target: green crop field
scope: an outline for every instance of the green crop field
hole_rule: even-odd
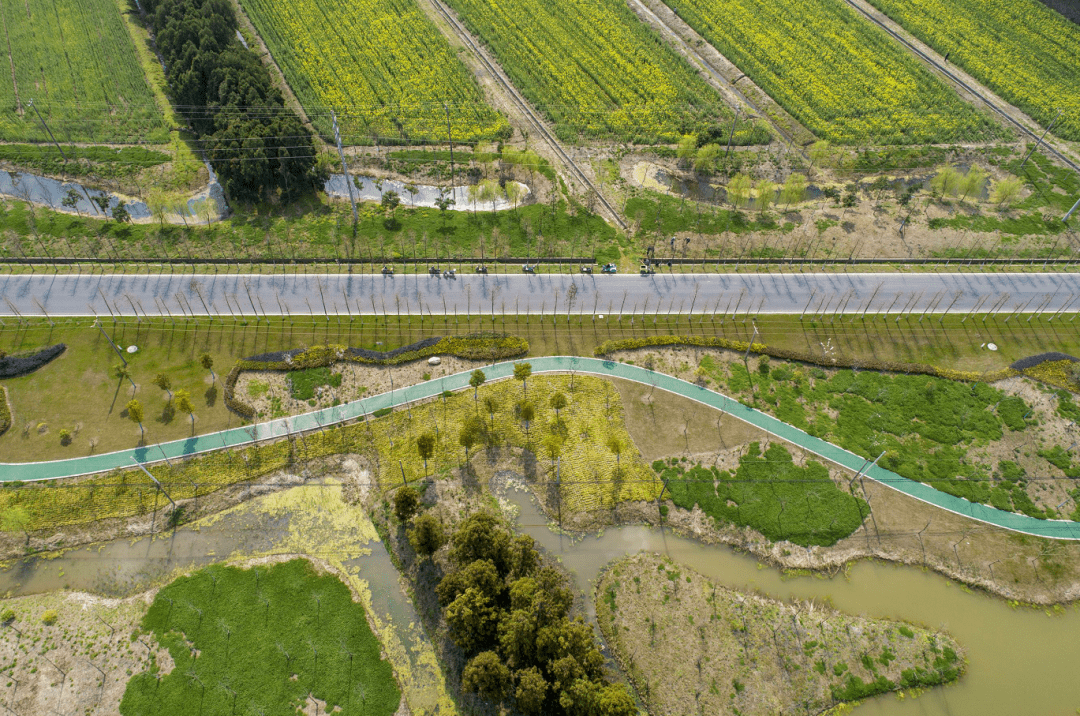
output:
[[[28,0],[21,3],[6,3],[0,6],[6,38],[5,51],[8,60],[0,74],[0,141],[48,141],[48,137],[29,104],[32,99],[60,142],[167,143],[168,139],[166,128],[116,0],[58,0],[51,2]]]
[[[1060,136],[1072,140],[1080,140],[1080,27],[1035,0],[869,0],[873,5],[940,53],[949,53],[949,61],[959,66],[1045,127],[1052,126],[1060,110],[1062,114],[1053,131]]]
[[[993,139],[1003,134],[985,115],[975,110],[894,41],[839,0],[791,0],[782,4],[758,0],[684,0],[677,5],[677,13],[722,54],[729,59],[783,107],[819,137],[838,143],[918,144]]]
[[[715,92],[655,33],[641,22],[622,0],[566,0],[560,3],[524,0],[509,5],[490,0],[449,0],[467,27],[487,45],[519,90],[555,123],[558,136],[569,142],[581,136],[612,138],[634,142],[675,141],[680,134],[701,132],[718,123],[730,125],[732,114]],[[735,135],[738,144],[768,142],[768,132],[749,124]]]
[[[448,128],[443,102],[450,106],[450,122],[455,141],[468,143],[507,136],[511,130],[506,120],[484,102],[478,85],[433,22],[426,17],[415,0],[359,0],[348,3],[330,3],[325,0],[298,0],[286,3],[263,0],[243,0],[243,5],[298,98],[322,133],[330,135],[329,107],[337,110],[345,143],[370,144],[375,141],[412,142],[446,141]]]

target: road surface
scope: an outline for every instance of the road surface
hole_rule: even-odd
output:
[[[102,316],[117,315],[250,315],[397,314],[555,313],[628,315],[643,313],[811,314],[928,312],[932,313],[1080,311],[1080,274],[1058,273],[903,273],[887,274],[855,273],[784,274],[596,275],[461,275],[453,279],[423,275],[385,276],[364,274],[298,275],[177,274],[117,275],[0,275],[0,315]]]

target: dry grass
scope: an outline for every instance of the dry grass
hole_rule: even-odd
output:
[[[842,701],[896,688],[954,680],[961,666],[960,648],[949,636],[901,623],[850,616],[812,603],[786,603],[717,586],[699,574],[658,555],[643,553],[618,562],[603,573],[596,587],[597,618],[610,644],[653,714],[735,714],[818,713]],[[855,694],[858,682],[874,689]]]

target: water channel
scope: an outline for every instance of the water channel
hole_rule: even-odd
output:
[[[869,701],[855,711],[862,716],[985,716],[989,714],[1075,714],[1080,704],[1080,682],[1073,673],[1080,662],[1080,611],[1073,607],[1052,616],[1039,610],[1011,607],[1003,600],[966,591],[942,577],[911,568],[864,562],[852,566],[847,576],[786,578],[777,570],[725,547],[706,546],[655,528],[636,526],[616,528],[575,541],[551,531],[532,499],[526,493],[510,490],[505,496],[518,507],[519,529],[533,537],[576,575],[579,587],[589,594],[592,582],[604,566],[622,556],[643,551],[660,552],[722,584],[740,590],[758,590],[773,597],[828,600],[839,610],[867,616],[902,619],[947,630],[966,648],[970,669],[957,685],[932,689],[915,699],[900,700],[889,694]],[[0,592],[23,595],[65,588],[102,593],[113,596],[141,591],[177,571],[212,563],[234,554],[272,552],[288,529],[289,517],[250,513],[231,520],[217,520],[196,530],[184,527],[168,537],[117,540],[93,547],[74,549],[53,560],[29,560],[0,573]],[[388,622],[405,625],[418,621],[382,543],[369,543],[370,554],[343,560],[346,565],[358,567],[371,589],[373,608]]]

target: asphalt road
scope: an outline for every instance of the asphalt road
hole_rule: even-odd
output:
[[[421,275],[224,275],[0,275],[0,315],[127,315],[214,315],[400,314],[532,313],[632,314],[639,313],[778,313],[947,312],[1080,311],[1080,274],[1026,273],[790,274],[592,275],[461,275],[454,279]]]

